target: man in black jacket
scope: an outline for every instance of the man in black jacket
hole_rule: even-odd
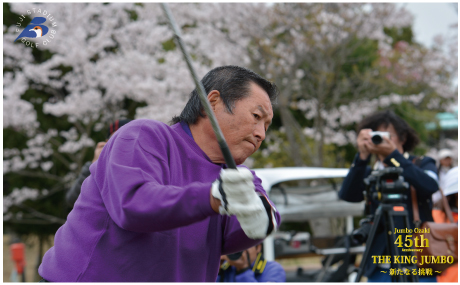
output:
[[[409,126],[405,121],[391,111],[381,111],[366,118],[359,124],[357,142],[358,151],[347,175],[339,192],[339,198],[349,202],[359,202],[364,200],[363,192],[366,188],[363,180],[374,170],[384,169],[386,167],[401,167],[403,171],[402,175],[406,181],[416,189],[421,221],[432,221],[431,211],[432,207],[431,195],[438,190],[438,180],[436,172],[436,164],[434,159],[427,157],[418,158],[417,163],[413,163],[415,157],[408,154],[419,143],[419,139],[414,129]],[[386,235],[383,231],[384,225],[382,219],[376,234],[368,259],[361,262],[365,262],[364,273],[369,282],[391,282],[391,277],[388,272],[390,265],[374,263],[372,256],[390,255],[386,241]],[[409,215],[410,229],[415,229],[410,191],[405,191],[406,197],[403,202]],[[383,141],[379,144],[374,144],[371,139],[371,131],[389,132],[390,138],[383,137]],[[395,217],[395,225],[396,229],[404,229],[403,218]],[[375,212],[380,203],[372,199],[371,204],[371,214]],[[372,154],[376,155],[376,162],[373,170],[368,165]],[[420,282],[436,281],[434,276],[424,278],[419,276]],[[385,270],[387,273],[380,272]],[[395,254],[401,255],[401,252]]]

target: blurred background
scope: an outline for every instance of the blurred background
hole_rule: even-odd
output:
[[[416,22],[433,26],[433,19],[420,12],[418,18],[412,13],[414,4],[290,3],[227,4],[217,3],[179,4],[170,4],[193,59],[197,74],[201,77],[214,67],[231,64],[247,67],[276,83],[280,91],[278,102],[274,107],[274,119],[261,149],[244,163],[251,168],[267,168],[289,166],[309,166],[339,168],[348,168],[355,154],[356,124],[364,117],[378,110],[390,109],[407,121],[419,134],[422,142],[414,152],[418,155],[429,155],[436,159],[440,148],[451,149],[456,164],[458,156],[458,38],[457,3],[430,4],[431,16],[439,9],[446,9],[456,16],[442,31],[430,31]],[[9,245],[21,242],[25,244],[26,266],[25,281],[39,281],[37,269],[43,255],[53,243],[53,237],[71,210],[64,198],[84,163],[92,160],[96,143],[105,140],[109,123],[118,119],[150,118],[168,123],[173,116],[179,114],[194,86],[185,63],[173,37],[159,3],[68,3],[3,3],[3,281],[19,280]],[[32,19],[39,16],[47,18],[48,34],[38,39],[26,38],[15,40]],[[285,224],[282,229],[296,229],[294,225]],[[299,227],[312,231],[308,224]],[[424,30],[434,36],[427,39]]]

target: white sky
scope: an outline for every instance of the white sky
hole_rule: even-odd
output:
[[[433,42],[433,37],[439,34],[446,35],[458,34],[457,29],[448,28],[453,24],[458,23],[458,16],[457,11],[458,7],[458,3],[398,3],[398,5],[402,5],[414,15],[414,21],[413,30],[416,41],[421,43],[430,48]]]

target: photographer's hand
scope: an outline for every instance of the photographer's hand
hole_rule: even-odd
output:
[[[383,142],[377,145],[370,143],[372,144],[369,148],[371,153],[376,154],[379,158],[382,161],[395,150],[397,149],[397,148],[394,142],[390,139],[386,137],[381,137],[383,138]]]
[[[98,160],[99,157],[101,153],[104,146],[105,146],[106,142],[98,142],[94,152],[94,157],[92,161],[93,163]]]
[[[370,156],[371,152],[369,148],[372,147],[373,144],[371,140],[370,132],[372,132],[372,129],[362,129],[359,133],[357,139],[357,144],[360,157],[361,160],[365,160]]]

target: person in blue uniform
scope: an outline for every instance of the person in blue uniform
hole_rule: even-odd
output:
[[[340,199],[350,202],[360,202],[364,200],[363,192],[365,189],[364,178],[368,177],[372,170],[377,170],[389,167],[399,167],[403,169],[401,176],[416,190],[421,221],[434,221],[431,214],[432,208],[432,194],[438,190],[437,170],[435,160],[429,157],[416,157],[409,154],[420,141],[414,129],[392,111],[387,110],[374,113],[363,120],[358,126],[357,146],[358,150],[348,174],[343,183],[338,195]],[[387,273],[391,264],[383,264],[373,263],[372,256],[391,255],[386,245],[386,236],[383,230],[384,226],[382,218],[367,260],[361,262],[365,262],[364,273],[369,282],[391,282],[391,276]],[[411,192],[407,190],[403,201],[409,216],[410,229],[415,229],[411,197]],[[383,141],[379,144],[374,144],[371,139],[371,131],[381,131],[390,133],[390,138],[383,137]],[[404,229],[403,219],[395,216],[394,220],[396,229]],[[374,214],[380,202],[371,199],[370,212]],[[436,281],[435,276],[419,277],[420,282]],[[368,165],[373,154],[377,158],[373,169]],[[380,271],[387,271],[386,274]]]
[[[224,255],[221,258],[221,265],[217,279],[217,282],[286,282],[286,276],[283,267],[275,261],[268,261],[263,258],[262,251],[262,244],[259,244],[244,251],[239,259],[235,260],[231,260],[228,256]]]

